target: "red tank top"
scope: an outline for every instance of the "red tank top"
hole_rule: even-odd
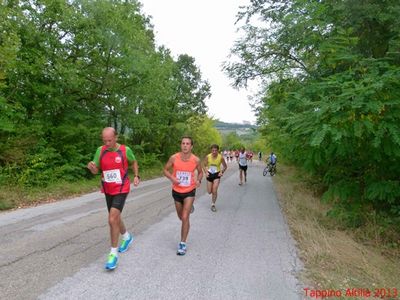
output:
[[[188,161],[183,161],[181,158],[181,154],[179,153],[174,154],[175,159],[173,165],[173,176],[179,179],[180,183],[178,184],[173,184],[173,190],[179,193],[186,193],[190,192],[196,188],[195,176],[195,171],[197,167],[197,162],[198,158],[194,155],[192,153]]]
[[[126,149],[124,145],[120,145],[119,149],[116,151],[109,151],[106,146],[102,146],[100,157],[100,168],[102,171],[102,192],[111,195],[116,195],[122,193],[129,193],[130,189],[130,181],[128,175],[128,169],[129,163],[126,154]]]

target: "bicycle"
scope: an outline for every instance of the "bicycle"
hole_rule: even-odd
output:
[[[269,164],[264,168],[263,172],[263,176],[266,176],[269,170]]]
[[[269,162],[265,168],[264,168],[263,172],[263,176],[266,176],[268,173],[269,172],[271,176],[274,176],[276,173],[276,164],[271,165]]]

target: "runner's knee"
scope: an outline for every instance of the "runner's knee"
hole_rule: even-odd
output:
[[[182,214],[180,218],[182,222],[188,222],[189,218],[189,213],[182,213]]]
[[[121,219],[120,220],[120,216],[121,215],[117,214],[110,213],[108,220],[109,220],[109,224],[112,225],[120,225]]]

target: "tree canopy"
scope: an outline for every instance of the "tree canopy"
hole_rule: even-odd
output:
[[[258,108],[258,121],[263,131],[280,155],[304,168],[319,177],[326,187],[325,199],[332,199],[347,211],[354,212],[350,221],[357,225],[360,218],[353,217],[369,207],[392,215],[400,220],[400,57],[400,3],[395,0],[347,0],[307,1],[303,0],[277,1],[254,1],[240,12],[239,18],[243,23],[244,37],[236,41],[231,53],[237,58],[225,64],[225,69],[236,86],[245,86],[248,80],[260,78],[263,83]]]
[[[198,116],[204,116],[207,111],[205,101],[210,95],[210,84],[204,79],[193,57],[183,54],[174,59],[168,48],[155,46],[153,28],[149,18],[142,13],[140,2],[133,0],[83,0],[77,1],[55,0],[0,1],[0,137],[3,142],[0,152],[0,183],[12,177],[17,184],[32,185],[46,185],[58,179],[76,180],[88,175],[85,165],[101,142],[100,135],[102,127],[113,126],[121,136],[121,141],[133,146],[140,155],[147,154],[154,158],[165,158],[175,150],[181,134],[190,129],[189,119]]]

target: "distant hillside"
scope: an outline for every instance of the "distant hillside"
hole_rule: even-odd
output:
[[[223,130],[232,130],[248,128],[253,128],[253,129],[257,128],[257,126],[249,124],[230,123],[220,122],[222,121],[220,121],[216,121],[215,126],[218,130],[222,129]]]
[[[257,126],[249,124],[229,123],[222,122],[217,120],[214,126],[214,127],[223,134],[227,134],[231,132],[235,132],[239,135],[249,134],[250,133],[254,132],[257,128]]]

